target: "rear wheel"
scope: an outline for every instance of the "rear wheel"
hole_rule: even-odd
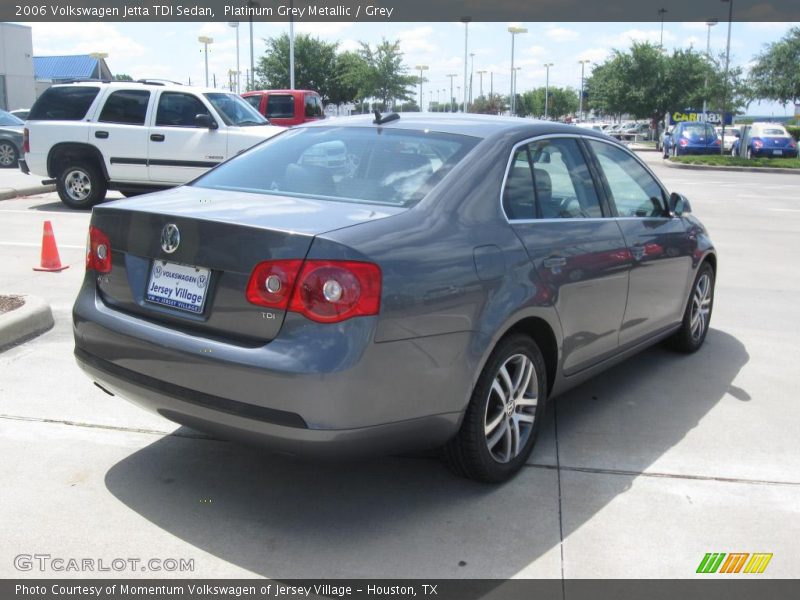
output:
[[[748,148],[746,154],[747,159],[753,159],[754,157],[752,148]]]
[[[17,148],[10,141],[2,141],[0,144],[0,168],[14,168],[18,166],[19,154]]]
[[[502,340],[492,354],[476,384],[459,433],[444,449],[444,458],[450,469],[462,476],[486,482],[502,482],[516,474],[528,459],[538,435],[546,397],[546,371],[543,357],[537,345],[529,336],[514,334]]]
[[[80,209],[90,208],[104,199],[107,189],[107,183],[100,170],[97,166],[89,162],[80,161],[67,163],[62,169],[56,181],[57,191],[62,202],[71,208]]]
[[[681,327],[674,335],[667,340],[668,346],[677,351],[691,353],[699,349],[705,340],[710,324],[710,320],[713,308],[715,281],[715,273],[710,264],[706,262],[700,268],[696,277],[689,300],[686,307]]]

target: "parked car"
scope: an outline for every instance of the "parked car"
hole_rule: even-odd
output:
[[[794,158],[798,157],[798,144],[782,125],[777,123],[754,123],[750,129],[745,144],[745,157],[750,158],[763,157]],[[731,149],[731,154],[736,156],[740,155],[740,148],[741,140],[737,138]]]
[[[505,481],[521,468],[533,448],[548,400],[661,339],[680,351],[693,352],[704,343],[712,311],[717,257],[710,238],[684,196],[669,192],[646,165],[623,145],[600,133],[558,124],[492,116],[415,114],[360,117],[297,126],[247,151],[180,188],[97,206],[91,214],[85,278],[74,306],[75,355],[80,366],[101,387],[176,422],[226,438],[260,443],[282,452],[327,456],[369,455],[443,446],[445,459],[457,473],[484,481]]]
[[[17,168],[23,142],[23,129],[24,123],[17,117],[5,111],[0,110],[0,168]]]
[[[281,131],[281,127],[274,127],[238,95],[218,90],[150,82],[82,82],[50,87],[35,102],[25,124],[24,159],[19,162],[22,171],[54,179],[62,202],[72,208],[88,208],[102,201],[108,188],[119,190],[125,195],[133,195],[186,183],[214,166]]]
[[[667,137],[671,136],[675,126],[671,125],[661,132],[659,137],[656,141],[656,149],[660,152],[664,152],[664,148],[665,140]],[[665,159],[667,155],[665,151]]]
[[[663,139],[663,147],[664,159],[670,155],[677,156],[692,154],[698,154],[702,155],[719,153],[721,141],[711,125],[700,122],[683,122],[676,124],[671,134]]]
[[[714,128],[717,135],[722,141],[724,150],[727,152],[731,151],[735,142],[740,134],[740,130],[734,126],[726,126],[724,132],[724,140],[723,137],[723,128],[720,126],[715,126]]]
[[[325,118],[322,100],[317,92],[309,90],[261,90],[246,92],[242,95],[249,103],[273,124],[288,127]]]
[[[15,109],[17,110],[10,111],[10,113],[23,121],[25,121],[30,111],[30,109]]]

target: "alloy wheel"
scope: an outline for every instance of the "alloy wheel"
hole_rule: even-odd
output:
[[[92,189],[90,177],[87,173],[78,169],[70,171],[65,178],[65,188],[66,192],[71,199],[77,202],[84,202],[91,194]]]
[[[708,325],[709,316],[712,298],[712,289],[711,277],[705,272],[698,280],[693,294],[690,324],[692,338],[695,342],[701,339]]]
[[[0,166],[4,167],[8,167],[12,166],[14,161],[16,157],[16,152],[13,146],[7,143],[3,143],[5,144],[0,144]]]

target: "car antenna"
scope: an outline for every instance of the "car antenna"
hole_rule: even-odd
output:
[[[380,112],[377,108],[374,111],[375,118],[373,123],[379,125],[397,120],[400,118],[400,115],[394,112],[392,112],[384,116]]]

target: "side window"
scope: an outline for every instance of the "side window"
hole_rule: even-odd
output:
[[[252,96],[248,96],[244,98],[251,106],[257,110],[259,110],[261,102],[261,95],[254,95]]]
[[[603,216],[599,198],[595,189],[589,170],[577,141],[571,138],[552,138],[531,143],[528,147],[531,158],[537,201],[537,217],[546,219],[563,218],[599,218]]]
[[[150,92],[146,90],[122,90],[113,92],[107,99],[98,119],[100,122],[115,123],[135,125],[144,125],[147,108],[150,96]]]
[[[271,94],[268,96],[267,107],[267,119],[278,118],[294,118],[294,98],[290,95],[279,95]]]
[[[322,111],[319,99],[316,95],[308,94],[305,98],[305,113],[306,117],[313,118],[317,118],[322,116]]]
[[[536,218],[535,193],[533,179],[528,154],[527,147],[522,147],[515,152],[506,180],[503,196],[503,206],[508,220],[532,219]]]
[[[73,86],[68,86],[48,88],[35,102],[28,116],[28,120],[83,120],[100,89],[99,87]]]
[[[195,95],[179,92],[163,92],[159,98],[156,119],[156,126],[189,127],[196,127],[195,120],[196,115],[201,114],[210,114],[205,105]]]
[[[606,180],[613,202],[620,217],[666,217],[664,194],[661,187],[645,168],[633,157],[627,151],[610,144],[594,141],[587,141],[597,158]]]

